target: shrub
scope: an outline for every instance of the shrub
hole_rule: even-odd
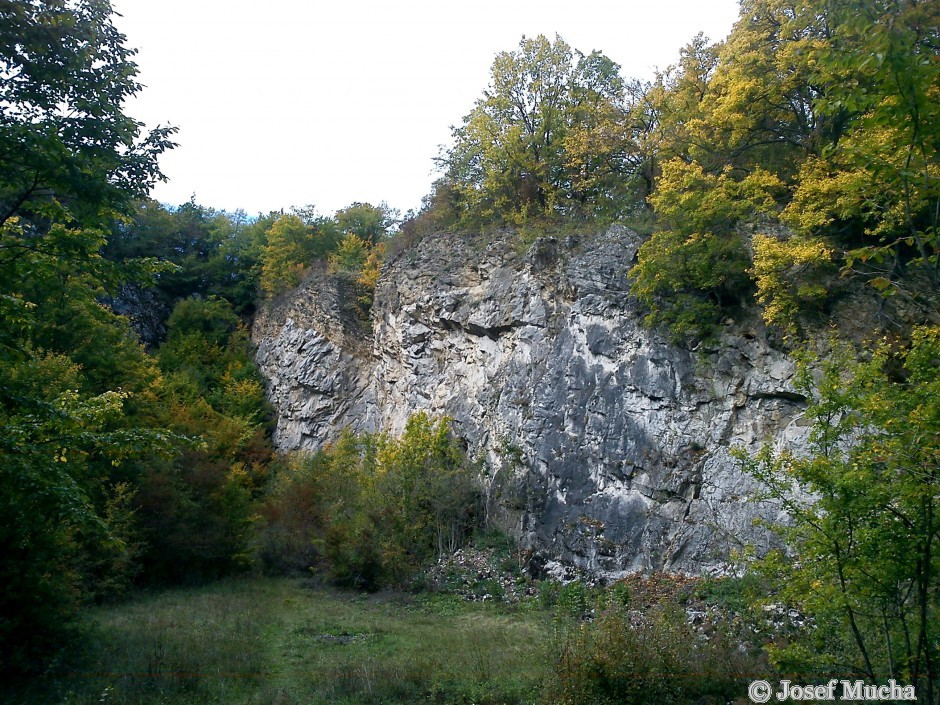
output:
[[[644,322],[649,326],[664,326],[675,343],[713,337],[720,325],[723,313],[738,306],[748,293],[750,286],[746,273],[749,262],[744,242],[739,235],[716,235],[710,232],[687,234],[666,230],[654,233],[639,249],[639,263],[631,271],[634,281],[632,291],[650,311]]]
[[[670,605],[659,606],[642,615],[613,604],[592,622],[585,622],[569,633],[562,644],[554,673],[546,689],[546,702],[568,705],[628,705],[632,703],[665,703],[726,702],[743,693],[748,671],[747,657],[719,635],[708,642],[687,623],[684,612]]]
[[[268,571],[314,569],[338,584],[367,588],[406,583],[422,565],[459,547],[471,536],[479,520],[480,491],[472,465],[468,462],[457,439],[451,436],[446,418],[434,423],[423,413],[412,416],[401,439],[378,435],[345,433],[337,443],[316,453],[291,457],[277,472],[262,510],[263,523],[258,536],[259,555]]]
[[[820,304],[828,294],[822,274],[827,273],[832,255],[831,249],[822,241],[803,237],[796,237],[786,240],[764,235],[758,235],[753,238],[754,255],[751,273],[755,280],[757,288],[757,302],[762,306],[762,315],[766,323],[777,326],[790,333],[796,333],[799,315]]]

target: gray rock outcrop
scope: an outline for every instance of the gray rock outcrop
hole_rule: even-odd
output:
[[[418,411],[449,416],[472,456],[483,460],[490,515],[544,557],[610,576],[636,571],[665,570],[697,574],[725,570],[732,551],[745,543],[766,549],[769,539],[752,521],[759,515],[775,519],[775,507],[753,501],[757,489],[729,453],[736,445],[753,452],[765,443],[795,446],[806,439],[800,415],[805,401],[793,388],[794,364],[756,329],[729,328],[717,346],[689,351],[675,346],[642,326],[642,313],[629,294],[628,273],[641,240],[634,232],[619,226],[594,236],[539,239],[526,249],[510,236],[495,238],[437,235],[392,259],[385,266],[375,295],[370,332],[362,329],[345,313],[342,282],[320,273],[261,312],[252,331],[277,417],[276,444],[282,449],[317,449],[344,430],[401,432],[409,416]]]

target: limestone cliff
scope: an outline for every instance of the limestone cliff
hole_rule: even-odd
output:
[[[661,569],[693,573],[721,570],[738,542],[767,542],[752,520],[774,509],[751,501],[756,489],[728,453],[736,445],[754,451],[763,443],[799,444],[807,433],[800,420],[803,398],[792,389],[793,362],[766,341],[759,330],[738,329],[725,333],[719,346],[692,352],[676,347],[642,326],[642,315],[629,294],[628,273],[640,242],[637,234],[617,226],[600,235],[540,239],[526,248],[510,237],[491,239],[453,235],[434,236],[387,262],[375,295],[370,332],[346,316],[341,282],[320,273],[261,312],[252,331],[277,415],[276,444],[282,449],[316,449],[344,429],[401,431],[409,415],[420,410],[454,418],[454,430],[465,440],[470,454],[484,462],[491,515],[542,556],[606,574]]]

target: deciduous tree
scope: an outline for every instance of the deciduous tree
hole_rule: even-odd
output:
[[[812,442],[806,453],[774,453],[769,447],[745,465],[787,509],[793,523],[780,529],[791,555],[772,554],[764,563],[785,597],[816,618],[818,628],[804,641],[776,650],[773,655],[788,673],[811,669],[845,673],[847,668],[872,681],[889,678],[916,685],[920,702],[936,703],[939,668],[937,616],[940,581],[940,349],[940,330],[929,328],[916,331],[909,347],[899,349],[882,340],[868,362],[857,362],[845,351],[803,369],[803,387],[813,397],[806,416],[812,423]],[[811,378],[814,367],[822,371],[817,380]]]
[[[541,35],[533,39],[523,38],[517,51],[498,54],[491,68],[491,83],[475,107],[453,131],[454,143],[441,158],[448,182],[459,196],[460,216],[465,223],[502,222],[519,224],[531,219],[552,219],[562,216],[615,216],[623,209],[621,181],[633,171],[633,147],[627,130],[623,83],[617,65],[598,51],[587,55],[575,51],[559,36],[553,42]]]
[[[3,595],[0,623],[0,668],[36,672],[64,633],[83,594],[83,569],[128,538],[119,534],[126,521],[109,525],[109,508],[121,493],[110,471],[135,454],[165,446],[169,434],[149,429],[142,410],[154,371],[124,323],[97,302],[111,269],[99,254],[112,219],[119,217],[161,177],[156,158],[169,147],[172,130],[161,127],[145,135],[138,122],[124,113],[124,101],[139,90],[132,53],[111,21],[112,8],[107,0],[5,0],[0,3],[0,353],[0,483]]]

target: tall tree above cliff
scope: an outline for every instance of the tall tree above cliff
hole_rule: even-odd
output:
[[[899,284],[897,277],[913,264],[929,274],[924,298],[933,300],[940,263],[938,237],[940,142],[940,64],[935,60],[940,42],[940,11],[935,1],[891,0],[858,4],[810,0],[746,0],[733,31],[722,45],[710,49],[693,42],[677,69],[665,73],[647,94],[658,124],[651,137],[661,166],[650,201],[659,216],[659,229],[640,252],[633,290],[650,309],[650,320],[696,337],[713,332],[726,311],[748,299],[747,287],[728,288],[727,283],[754,277],[766,320],[794,332],[803,309],[818,310],[827,292],[819,282],[833,258],[843,260],[845,271],[860,271],[889,294],[915,280]],[[742,213],[738,205],[754,199],[734,197],[735,205],[715,211],[714,180],[719,179],[733,191],[761,185],[761,209]],[[752,246],[740,223],[763,228],[767,221],[780,220],[798,230],[798,238],[758,232]],[[709,220],[707,230],[690,230],[689,225]],[[730,249],[744,256],[727,258]]]
[[[621,208],[625,180],[634,170],[634,149],[626,123],[625,92],[618,65],[598,51],[587,55],[574,51],[560,36],[551,41],[542,35],[532,39],[523,38],[517,51],[499,53],[492,66],[490,85],[460,126],[453,129],[454,145],[440,158],[448,179],[458,193],[461,216],[467,223],[499,221],[513,223],[564,216],[616,215]]]
[[[830,13],[834,28],[829,42],[819,51],[813,80],[830,84],[815,106],[822,115],[843,117],[842,137],[827,151],[804,162],[797,190],[785,215],[791,223],[805,231],[833,236],[849,247],[860,244],[864,246],[847,254],[847,266],[866,259],[866,273],[877,276],[876,286],[889,286],[888,278],[901,273],[908,262],[927,266],[932,271],[934,287],[940,274],[940,63],[940,4],[922,0],[876,0],[857,7],[838,6]],[[809,10],[820,11],[821,1],[806,2]]]
[[[399,212],[391,208],[384,202],[377,206],[366,203],[355,202],[347,207],[337,211],[334,218],[337,226],[342,234],[352,234],[373,244],[380,242],[388,236],[390,230],[398,221]]]

